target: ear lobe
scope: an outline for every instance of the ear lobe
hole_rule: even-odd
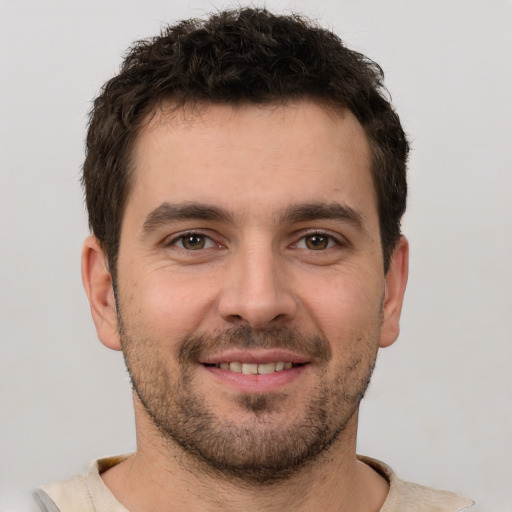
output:
[[[121,350],[120,338],[118,331],[117,312],[115,298],[113,288],[112,277],[108,268],[107,259],[98,239],[94,236],[90,236],[85,240],[82,253],[82,280],[89,302],[92,316],[96,329],[98,337],[105,346],[114,350]]]
[[[407,239],[402,236],[396,246],[392,255],[389,268],[385,278],[385,294],[383,306],[381,335],[380,342],[380,347],[386,347],[391,345],[398,337],[400,329],[399,323],[402,307],[408,276],[409,248]]]

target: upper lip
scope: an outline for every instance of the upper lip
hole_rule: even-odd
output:
[[[295,353],[288,350],[276,349],[228,349],[224,351],[220,351],[210,355],[200,358],[199,363],[204,364],[219,364],[225,362],[237,362],[253,364],[262,364],[276,362],[291,362],[297,364],[303,364],[309,362],[308,358],[300,354]]]

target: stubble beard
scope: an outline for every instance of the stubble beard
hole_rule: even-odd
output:
[[[197,467],[218,477],[235,478],[253,485],[266,485],[287,479],[314,462],[340,438],[357,411],[369,383],[376,359],[376,343],[369,342],[368,333],[351,341],[359,348],[338,364],[335,372],[329,371],[334,377],[327,378],[329,364],[332,358],[329,342],[322,336],[306,337],[286,328],[258,331],[243,327],[233,328],[218,334],[184,338],[177,347],[178,371],[173,375],[164,358],[155,352],[156,343],[129,331],[124,323],[120,321],[120,332],[126,365],[135,391],[148,416],[166,443],[180,447],[185,454],[193,458]],[[285,392],[262,394],[241,394],[236,399],[236,405],[240,410],[244,419],[237,422],[219,418],[207,401],[194,386],[194,374],[200,355],[213,347],[262,348],[274,348],[293,349],[312,358],[319,383],[314,389],[304,390],[309,394],[302,413],[284,427],[278,415],[290,399]]]

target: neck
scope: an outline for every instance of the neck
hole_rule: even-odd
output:
[[[343,512],[353,511],[378,512],[388,492],[388,483],[368,466],[357,460],[355,448],[357,427],[357,412],[335,443],[316,459],[286,479],[270,484],[256,484],[218,473],[185,452],[175,443],[163,440],[147,417],[137,414],[137,451],[135,455],[102,474],[102,478],[118,500],[132,512],[168,512],[179,510],[210,512],[222,511],[226,512],[244,510],[248,512],[265,510],[269,512],[287,510],[302,512],[315,510]]]

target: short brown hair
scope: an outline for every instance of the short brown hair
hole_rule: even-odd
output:
[[[387,98],[382,69],[364,55],[348,49],[335,34],[298,15],[275,15],[264,9],[244,8],[217,13],[204,20],[187,20],[165,28],[158,37],[136,42],[128,53],[117,76],[108,81],[95,101],[90,116],[83,176],[90,227],[107,254],[111,273],[115,277],[121,224],[133,172],[130,163],[131,149],[144,121],[160,102],[168,100],[179,106],[201,102],[236,104],[251,103],[257,104],[272,103],[309,98],[337,108],[348,109],[356,116],[366,132],[372,152],[372,173],[377,195],[384,269],[387,270],[392,252],[400,236],[400,222],[406,206],[406,163],[409,146],[398,117]]]

